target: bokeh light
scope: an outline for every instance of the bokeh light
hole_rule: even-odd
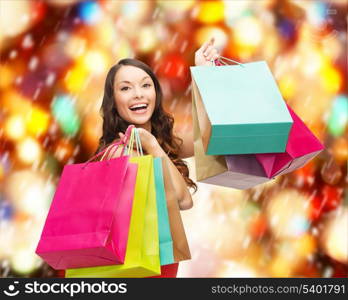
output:
[[[26,131],[25,127],[25,123],[21,115],[11,115],[6,121],[4,126],[4,130],[6,137],[14,141],[19,140],[24,136]]]
[[[347,126],[348,118],[348,97],[343,95],[340,95],[334,99],[330,116],[328,122],[328,126],[329,130],[332,135],[337,137],[342,135],[344,133]]]
[[[32,164],[40,161],[41,159],[42,154],[42,150],[38,142],[34,139],[30,137],[26,137],[17,144],[17,153],[19,160],[26,164]]]
[[[75,107],[72,99],[67,95],[59,95],[53,100],[51,108],[52,110],[52,114],[59,124],[62,130],[66,135],[71,136],[75,135],[78,131],[80,126],[80,122],[78,117],[76,113]]]
[[[26,121],[26,126],[28,133],[33,135],[34,136],[39,136],[44,134],[47,132],[50,120],[50,116],[49,113],[41,109],[33,107],[28,113]]]
[[[224,17],[224,3],[220,1],[204,1],[199,3],[199,7],[198,12],[197,19],[203,23],[208,24],[215,23],[221,21]]]
[[[348,208],[338,210],[337,215],[332,215],[327,221],[327,225],[324,230],[323,239],[323,246],[325,250],[330,256],[339,261],[343,263],[348,263],[348,251],[347,247],[348,241]]]
[[[82,1],[79,5],[78,9],[80,18],[86,23],[90,25],[92,25],[96,23],[100,20],[102,16],[102,12],[101,9],[96,1]]]

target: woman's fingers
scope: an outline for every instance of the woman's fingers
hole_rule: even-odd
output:
[[[208,53],[214,49],[215,49],[214,45],[211,42],[213,39],[210,41],[209,41],[202,51],[203,53],[203,55],[207,55]]]
[[[214,55],[212,59],[212,60],[216,61],[214,60],[219,59],[220,55],[218,53]]]
[[[207,42],[206,42],[202,45],[201,50],[203,54],[204,54],[207,49],[210,45],[210,41],[209,41]]]
[[[203,54],[204,56],[204,54],[208,48],[212,47],[214,43],[215,40],[213,36],[209,41],[206,42],[202,45],[201,50]]]
[[[216,48],[211,47],[211,48],[207,50],[205,58],[210,61],[210,60],[218,58],[218,52]]]
[[[217,50],[216,49],[212,47],[209,47],[205,52],[204,54],[206,58],[210,57],[213,52]]]
[[[219,58],[219,55],[217,51],[213,51],[209,57],[210,62],[211,60],[215,60]]]

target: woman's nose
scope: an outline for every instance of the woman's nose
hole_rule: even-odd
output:
[[[141,98],[142,96],[142,92],[140,88],[139,87],[135,87],[134,89],[134,93],[136,98]]]

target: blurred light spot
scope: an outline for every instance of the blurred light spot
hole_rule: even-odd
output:
[[[4,128],[4,132],[6,137],[14,141],[16,141],[20,140],[24,136],[26,132],[25,127],[25,123],[22,116],[18,115],[12,115],[6,120]]]
[[[19,142],[17,145],[17,155],[19,159],[23,162],[27,164],[32,164],[32,163],[40,161],[41,157],[42,151],[40,146],[36,140],[30,137],[27,137]]]
[[[83,54],[86,48],[86,39],[83,38],[76,35],[72,35],[67,42],[65,46],[65,52],[69,57],[77,59],[75,58],[77,58]]]
[[[93,1],[85,1],[80,3],[78,9],[80,18],[86,23],[89,24],[93,24],[97,23],[100,19],[102,15],[102,13],[101,9],[97,3]]]
[[[321,82],[326,90],[330,93],[337,93],[341,86],[342,81],[340,73],[333,67],[329,65],[323,67],[318,75],[319,77],[320,75]]]
[[[336,137],[343,135],[346,129],[348,120],[348,97],[344,95],[339,95],[334,99],[330,115],[328,122],[328,127],[330,134],[331,134]]]
[[[41,135],[47,132],[48,127],[50,119],[50,117],[48,113],[41,109],[37,108],[32,108],[28,115],[26,121],[27,131],[35,136]]]
[[[16,249],[12,256],[10,261],[12,267],[14,271],[22,275],[26,275],[32,273],[33,271],[39,267],[38,261],[39,263],[39,259],[33,252],[28,249]]]
[[[99,51],[88,51],[84,57],[84,65],[86,69],[92,73],[96,74],[100,74],[105,72],[106,69],[108,64],[106,55]]]
[[[234,27],[235,39],[236,43],[242,46],[258,46],[262,40],[262,32],[261,25],[255,17],[249,16],[251,17],[246,17],[242,18],[236,23]]]
[[[73,136],[77,133],[80,127],[80,121],[76,112],[75,106],[70,97],[66,95],[61,95],[56,97],[51,105],[52,114],[59,124],[61,129],[66,135]]]
[[[64,80],[66,87],[70,92],[80,92],[86,81],[86,79],[88,75],[88,73],[84,66],[80,65],[82,64],[77,64],[73,69],[69,70]]]
[[[197,19],[203,23],[210,24],[218,22],[224,19],[224,3],[219,1],[203,1],[205,2],[200,2],[198,3],[199,7],[199,11],[197,17]]]
[[[14,37],[23,32],[27,29],[30,24],[30,17],[29,19],[31,4],[29,1],[1,1],[1,16],[0,21],[1,35],[10,37]]]

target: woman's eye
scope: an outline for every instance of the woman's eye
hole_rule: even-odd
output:
[[[122,87],[121,90],[124,91],[128,90],[129,87]]]
[[[150,87],[152,85],[150,84],[146,83],[148,84],[144,84],[143,87]]]

